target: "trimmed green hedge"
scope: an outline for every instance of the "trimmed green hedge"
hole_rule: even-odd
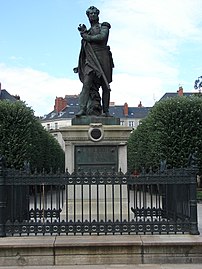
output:
[[[151,110],[146,119],[143,120],[135,131],[131,135],[128,142],[128,166],[131,171],[140,169],[141,166],[147,167],[152,166],[159,165],[161,160],[167,160],[167,164],[173,167],[179,167],[187,165],[189,154],[197,150],[199,159],[201,165],[202,157],[202,98],[199,96],[193,96],[191,97],[182,97],[170,98],[166,100],[158,102]]]
[[[51,168],[55,171],[59,168],[64,171],[64,153],[60,146],[53,136],[46,131],[42,126],[38,119],[34,115],[34,113],[32,109],[26,106],[24,102],[19,101],[12,103],[8,101],[0,101],[0,154],[6,156],[7,167],[13,167],[18,169],[24,167],[25,163],[29,163],[31,170],[41,170],[44,169],[49,172]]]

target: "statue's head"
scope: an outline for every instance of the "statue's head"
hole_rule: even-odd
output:
[[[100,12],[99,9],[98,10],[95,6],[91,6],[87,9],[86,14],[88,17],[90,21],[94,20],[98,21],[99,20],[99,16],[98,18]]]

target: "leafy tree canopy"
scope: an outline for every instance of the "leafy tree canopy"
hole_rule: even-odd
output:
[[[140,169],[141,165],[146,167],[158,165],[159,166],[161,160],[166,160],[169,165],[173,167],[179,167],[187,165],[189,154],[197,150],[199,159],[202,162],[202,98],[199,96],[192,96],[190,97],[181,97],[171,98],[158,102],[151,110],[147,118],[143,120],[136,130],[132,133],[128,143],[128,149],[129,169],[131,170]]]
[[[32,109],[26,106],[25,102],[18,101],[13,103],[8,101],[1,101],[0,104],[0,155],[4,155],[6,157],[7,167],[23,168],[25,164],[29,164],[31,170],[38,169],[43,170],[41,169],[49,170],[52,168],[54,171],[58,168],[64,169],[64,153],[60,146],[53,136],[46,131],[42,126],[39,121],[34,115],[34,113]]]

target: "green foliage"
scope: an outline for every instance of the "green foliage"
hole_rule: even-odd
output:
[[[47,171],[52,168],[54,171],[58,169],[64,170],[64,153],[60,146],[53,136],[48,133],[42,126],[39,121],[34,115],[33,110],[26,106],[25,103],[19,101],[14,103],[6,101],[1,101],[0,104],[0,155],[4,155],[6,157],[7,167],[14,167],[18,169],[24,166],[25,162],[30,164],[31,170],[37,169],[38,170],[42,170],[43,168]]]
[[[199,154],[199,160],[202,160],[202,98],[198,96],[193,96],[191,97],[182,97],[170,98],[164,101],[159,102],[153,107],[148,116],[138,127],[132,134],[129,140],[128,156],[129,162],[129,169],[133,170],[138,169],[142,166],[151,166],[159,165],[161,160],[167,160],[167,162],[170,166],[175,167],[185,166],[187,163],[189,154],[194,151],[197,150]]]
[[[19,168],[23,165],[24,161],[29,158],[29,149],[31,141],[31,134],[30,129],[33,123],[33,111],[25,106],[25,104],[21,102],[17,102],[13,103],[6,101],[0,101],[0,142],[1,140],[0,147],[0,154],[5,155],[8,165],[13,166]]]
[[[40,171],[42,171],[42,169],[45,169],[45,171],[50,171],[51,169],[55,172],[59,169],[64,172],[64,153],[56,139],[42,127],[41,123],[37,120],[36,119],[32,127],[32,141],[30,155],[30,165],[32,170],[36,169]]]
[[[202,191],[197,191],[197,200],[202,200]]]

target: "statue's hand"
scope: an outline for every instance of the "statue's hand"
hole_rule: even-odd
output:
[[[81,34],[81,35],[83,39],[84,40],[88,42],[92,41],[91,40],[91,36],[85,33]]]
[[[76,68],[73,68],[73,72],[76,73],[78,73],[78,67],[74,67]]]
[[[79,24],[79,25],[78,29],[81,34],[87,31],[87,29],[85,25],[86,24]]]

